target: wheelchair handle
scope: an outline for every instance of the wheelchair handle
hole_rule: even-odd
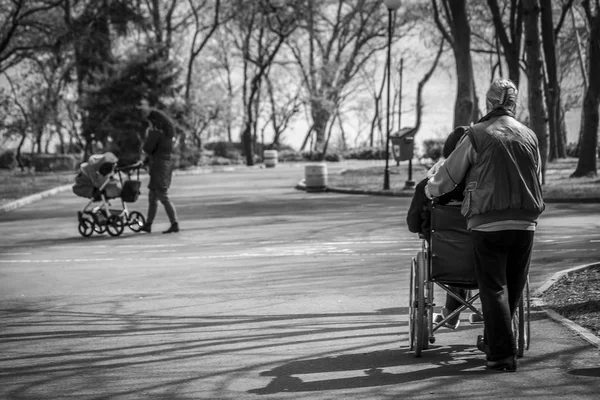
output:
[[[133,164],[121,167],[117,167],[116,169],[117,171],[128,172],[134,170],[139,169],[143,166],[143,162],[141,161],[139,161]]]

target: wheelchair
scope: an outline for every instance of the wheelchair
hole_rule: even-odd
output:
[[[433,203],[431,207],[431,234],[428,240],[422,234],[422,248],[411,261],[410,276],[409,313],[409,348],[418,357],[436,341],[434,333],[441,327],[458,314],[469,309],[483,321],[483,315],[474,304],[479,298],[478,287],[475,272],[474,252],[465,219],[460,212],[460,205],[441,205]],[[517,345],[517,356],[521,358],[530,344],[530,309],[529,282],[527,282],[513,320],[513,331]],[[439,321],[434,322],[434,287],[438,287],[461,303],[460,307]],[[463,299],[452,291],[452,287],[467,289],[467,297]]]

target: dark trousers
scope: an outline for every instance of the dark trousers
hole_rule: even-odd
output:
[[[453,297],[449,294],[446,294],[445,307],[449,313],[451,313],[463,305],[463,303]],[[466,289],[451,286],[450,289],[453,293],[457,294],[461,299],[466,299],[468,294],[468,290]],[[455,324],[458,319],[460,318],[460,314],[448,322]]]
[[[518,354],[512,329],[512,320],[522,295],[527,279],[534,236],[534,231],[510,230],[491,232],[484,232],[472,230],[471,234],[475,253],[475,261],[476,271],[484,320],[484,340],[489,351],[487,355],[488,360],[493,361]]]
[[[150,189],[148,194],[149,204],[146,223],[151,226],[155,218],[157,212],[158,202],[160,201],[163,205],[168,217],[171,224],[178,222],[177,214],[175,208],[168,195],[168,189],[164,188],[157,189]]]

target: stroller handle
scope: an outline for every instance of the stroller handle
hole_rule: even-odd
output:
[[[141,161],[139,161],[133,164],[120,167],[116,167],[116,171],[127,172],[141,168],[143,166],[143,162]]]

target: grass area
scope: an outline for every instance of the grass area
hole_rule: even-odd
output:
[[[0,170],[0,206],[23,197],[64,185],[74,183],[75,174],[70,172],[60,173],[35,173],[15,171]]]
[[[568,158],[549,163],[546,174],[546,182],[543,189],[545,198],[550,199],[578,198],[582,199],[593,198],[600,198],[600,177],[586,178],[569,178],[570,174],[576,169],[577,159],[573,158]],[[328,176],[328,186],[337,188],[356,190],[382,190],[384,175],[382,166],[371,166],[366,168],[345,170],[341,174]],[[390,167],[390,191],[395,192],[402,192],[408,177],[408,164],[404,161],[400,166],[396,166],[394,162]],[[417,164],[412,167],[412,180],[418,182],[425,177],[429,166]],[[597,167],[600,171],[600,159]]]

